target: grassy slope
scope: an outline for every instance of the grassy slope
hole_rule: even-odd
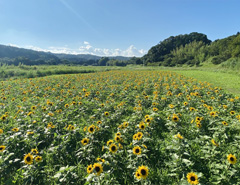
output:
[[[182,70],[178,70],[174,72],[176,72],[183,75],[188,77],[192,77],[201,81],[206,81],[216,86],[221,87],[229,93],[236,94],[234,95],[240,96],[240,76],[236,74],[232,74],[220,72],[203,71],[193,70],[186,71]]]

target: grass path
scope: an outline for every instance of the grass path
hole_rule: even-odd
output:
[[[231,93],[235,95],[240,96],[240,76],[236,74],[232,74],[220,72],[203,71],[195,70],[172,70],[175,72],[181,74],[185,76],[194,78],[201,81],[206,81],[216,86],[223,88],[226,92]]]

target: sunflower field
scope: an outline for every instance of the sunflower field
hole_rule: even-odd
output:
[[[224,92],[221,88],[213,86],[206,82],[201,82],[172,72],[152,71],[112,71],[87,74],[67,75],[28,79],[1,81],[0,87],[0,184],[66,184],[112,184],[116,185],[129,184],[240,184],[240,101],[238,97]]]

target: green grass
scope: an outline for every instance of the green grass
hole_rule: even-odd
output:
[[[3,81],[11,79],[22,78],[31,78],[47,76],[53,75],[68,74],[89,73],[102,71],[106,71],[119,69],[119,67],[105,67],[85,66],[77,66],[57,65],[46,65],[32,66],[22,65],[18,66],[8,65],[2,65],[4,66],[0,66],[0,81]]]
[[[240,76],[236,74],[232,74],[220,72],[203,71],[191,70],[188,71],[184,70],[177,70],[179,71],[174,71],[185,76],[194,78],[201,81],[206,81],[216,86],[222,87],[226,92],[234,94],[238,96],[240,96]]]

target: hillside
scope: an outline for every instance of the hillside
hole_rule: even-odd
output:
[[[240,34],[233,35],[226,38],[217,40],[213,42],[207,38],[207,36],[201,33],[194,32],[189,34],[175,36],[171,36],[150,49],[147,54],[140,58],[145,65],[152,65],[173,66],[177,66],[185,64],[192,66],[193,65],[199,65],[204,62],[208,61],[214,64],[219,64],[230,59],[238,58],[240,55]]]
[[[11,65],[11,64],[16,65],[20,63],[27,65],[34,65],[49,64],[53,65],[60,64],[69,64],[90,65],[98,65],[98,62],[102,57],[94,55],[86,54],[80,54],[76,55],[70,54],[55,54],[48,52],[36,51],[34,50],[15,47],[10,46],[0,45],[0,63],[5,63]],[[117,56],[113,56],[115,57],[107,57],[111,60],[115,60],[126,61],[130,59],[129,57]]]

